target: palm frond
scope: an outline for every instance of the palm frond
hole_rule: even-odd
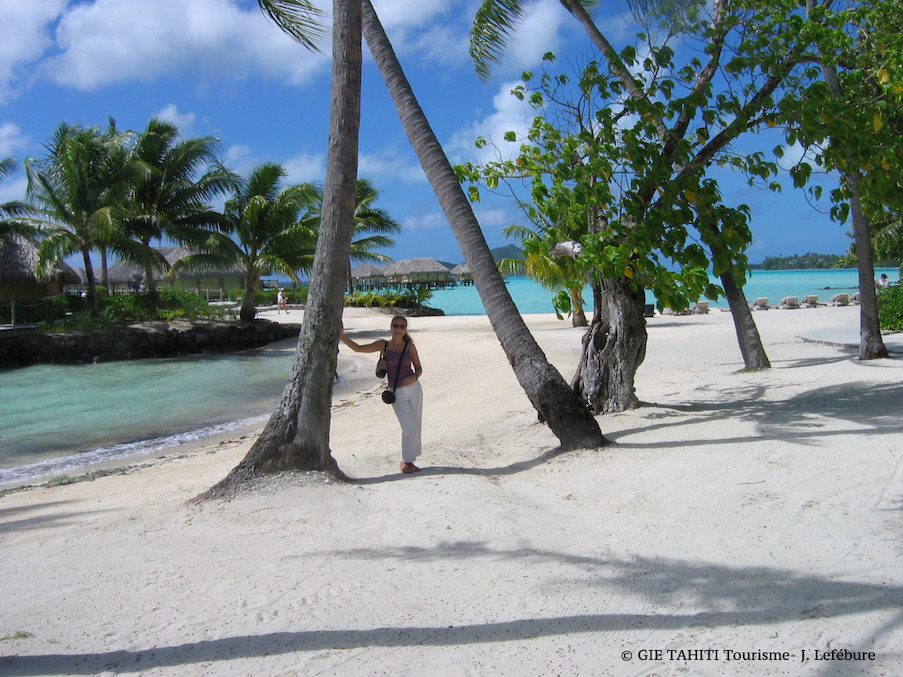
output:
[[[322,22],[325,14],[312,3],[307,0],[258,0],[259,5],[264,14],[284,32],[306,48],[312,51],[320,51],[320,45],[325,44],[329,35]]]

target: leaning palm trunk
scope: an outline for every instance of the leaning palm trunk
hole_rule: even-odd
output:
[[[259,437],[240,464],[222,481],[206,493],[204,497],[225,496],[242,483],[261,474],[292,470],[325,470],[337,476],[342,476],[329,450],[332,390],[337,358],[337,347],[342,311],[346,269],[349,258],[354,216],[359,130],[361,69],[360,0],[333,0],[333,60],[329,145],[320,230],[310,280],[309,296],[290,377],[278,406]]]
[[[645,293],[642,287],[633,290],[628,280],[622,279],[603,279],[593,285],[594,299],[594,315],[589,329],[584,336],[580,363],[571,384],[595,414],[616,412],[638,407],[639,402],[635,392],[635,374],[645,357],[647,338],[644,315]]]
[[[545,420],[564,448],[597,447],[608,443],[594,418],[555,368],[550,364],[523,321],[507,290],[467,198],[445,154],[415,97],[379,20],[369,0],[362,0],[364,36],[389,90],[408,138],[448,220],[472,272],[474,282],[491,323],[520,384],[541,418]]]

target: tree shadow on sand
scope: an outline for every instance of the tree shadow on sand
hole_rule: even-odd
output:
[[[643,448],[715,445],[765,440],[781,440],[793,443],[807,444],[814,438],[829,436],[835,438],[868,434],[895,435],[903,433],[903,418],[898,414],[903,408],[903,384],[877,384],[865,382],[855,382],[816,388],[788,398],[770,395],[767,387],[761,385],[712,387],[699,391],[700,401],[683,404],[653,405],[658,408],[646,417],[656,423],[605,434],[619,446]],[[636,433],[716,421],[751,422],[756,424],[759,434],[754,437],[710,437],[654,443],[631,443],[622,439]]]
[[[479,542],[442,544],[433,548],[354,549],[329,555],[366,560],[417,560],[432,561],[482,558],[571,564],[579,583],[588,588],[610,588],[615,600],[625,595],[642,600],[629,606],[642,610],[630,613],[617,611],[520,619],[455,626],[454,619],[440,625],[331,629],[240,636],[137,650],[117,650],[100,653],[18,655],[0,659],[0,669],[7,676],[114,673],[134,673],[158,668],[296,653],[377,647],[442,647],[518,641],[586,633],[666,631],[754,626],[777,626],[859,616],[855,628],[864,629],[863,614],[882,613],[881,624],[866,636],[851,631],[849,645],[878,650],[881,662],[898,661],[901,656],[880,649],[903,625],[903,587],[828,578],[783,569],[757,566],[735,567],[690,561],[641,558],[608,559],[526,548],[494,550]],[[807,647],[786,647],[792,651]]]

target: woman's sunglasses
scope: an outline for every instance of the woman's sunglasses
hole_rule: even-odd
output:
[[[394,328],[402,329],[406,329],[406,325],[398,324],[391,324],[391,328],[396,329]]]

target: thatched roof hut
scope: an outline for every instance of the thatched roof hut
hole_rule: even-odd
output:
[[[156,283],[167,287],[194,288],[201,289],[207,287],[226,289],[244,286],[244,273],[239,267],[234,267],[230,270],[211,270],[195,271],[183,269],[174,277],[167,277],[168,270],[160,272]],[[144,279],[146,270],[141,266],[120,260],[109,267],[108,274],[111,287],[127,287]],[[181,259],[194,253],[190,248],[183,246],[159,247],[153,248],[161,254],[171,266]]]
[[[472,276],[469,265],[466,261],[456,266],[450,271],[452,276],[457,280],[463,282],[468,282],[472,281]]]
[[[76,272],[69,266],[63,263],[56,266],[42,279],[36,272],[38,245],[33,239],[16,235],[0,243],[0,304],[14,301],[18,304],[37,304],[44,297],[61,293],[63,286],[67,284],[78,285],[80,281]]]
[[[368,263],[360,264],[352,268],[350,272],[352,278],[357,279],[365,279],[381,277],[386,277],[381,268]]]
[[[415,284],[419,283],[450,282],[452,278],[448,268],[434,259],[428,258],[416,258],[400,261],[383,268],[384,275],[393,283],[407,284],[411,283]]]

